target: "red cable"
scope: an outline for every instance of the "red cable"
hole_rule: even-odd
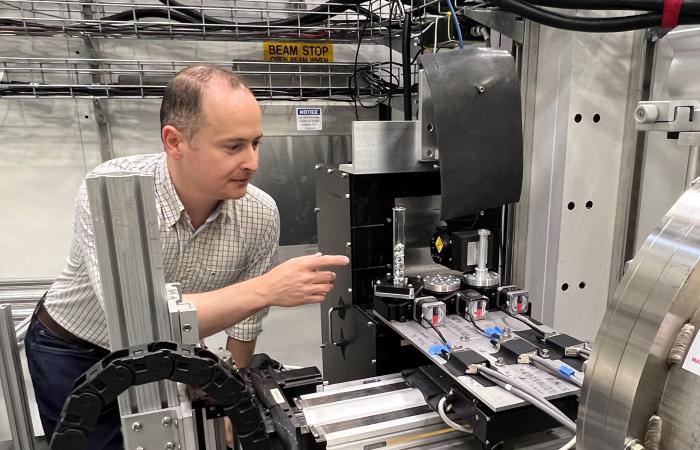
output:
[[[674,28],[678,25],[682,4],[684,0],[665,0],[663,9],[661,26],[665,29],[670,29]]]

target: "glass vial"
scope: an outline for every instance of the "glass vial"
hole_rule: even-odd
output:
[[[405,275],[405,222],[406,208],[402,207],[393,207],[393,282],[395,286],[402,286],[407,283],[407,279]]]

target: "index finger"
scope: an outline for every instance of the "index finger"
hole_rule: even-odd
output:
[[[323,267],[340,266],[344,266],[349,265],[350,261],[348,257],[343,255],[321,255],[317,256],[315,255],[308,259],[308,264],[310,268],[314,269],[318,269]]]

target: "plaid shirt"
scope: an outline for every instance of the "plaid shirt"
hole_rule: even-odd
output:
[[[198,230],[194,230],[191,221],[174,188],[167,167],[165,154],[131,156],[109,161],[95,168],[91,174],[121,171],[146,173],[154,177],[156,202],[166,283],[179,282],[185,294],[210,291],[262,275],[276,265],[280,230],[278,210],[274,201],[269,195],[252,185],[248,186],[247,194],[241,199],[224,201]],[[77,197],[73,239],[66,266],[47,293],[45,307],[53,319],[76,336],[105,348],[109,348],[108,330],[103,307],[103,299],[86,187],[83,181]],[[262,320],[268,312],[264,309],[226,330],[228,335],[239,340],[248,341],[255,340],[262,331]]]

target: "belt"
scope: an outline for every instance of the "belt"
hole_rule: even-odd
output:
[[[41,323],[46,328],[58,337],[70,343],[89,347],[93,348],[98,346],[94,344],[78,337],[68,331],[56,322],[50,315],[46,309],[42,300],[36,309],[36,317]]]

